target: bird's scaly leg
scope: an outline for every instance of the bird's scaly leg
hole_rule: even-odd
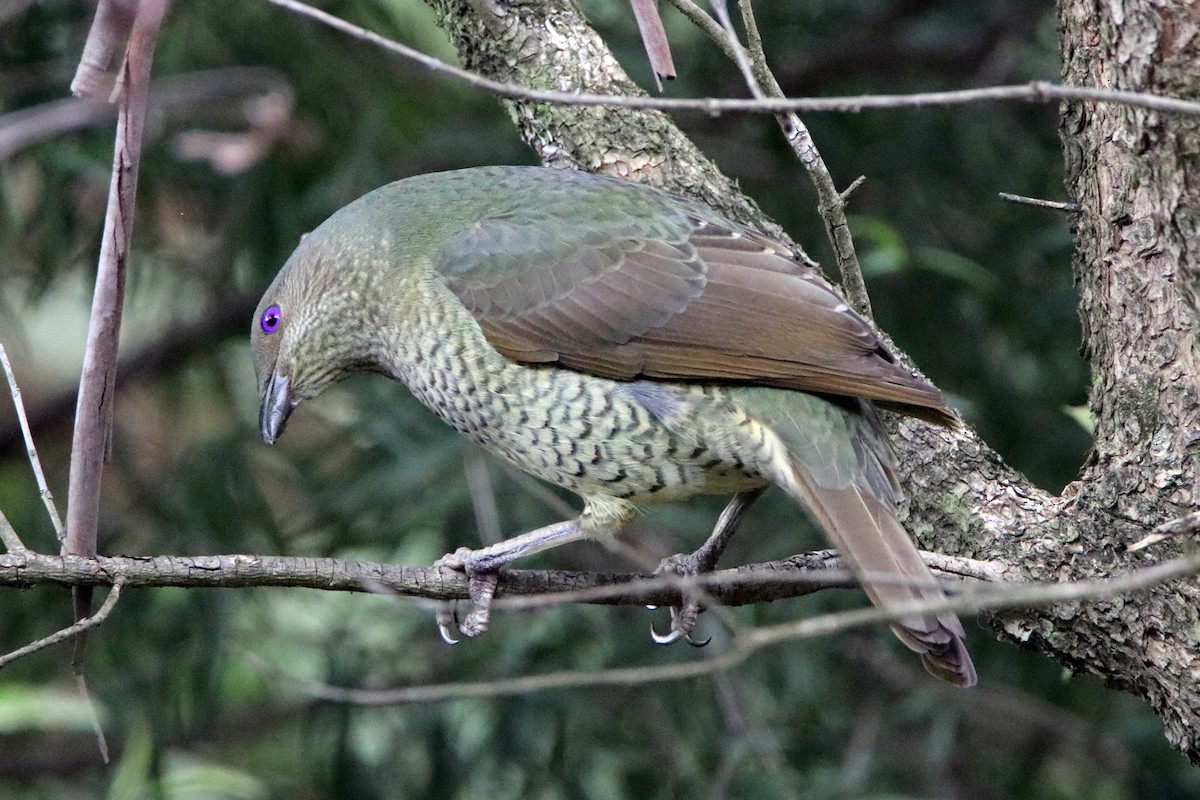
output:
[[[763,492],[766,487],[757,487],[736,494],[722,512],[711,535],[702,546],[689,555],[678,554],[664,558],[654,574],[668,573],[684,577],[693,577],[699,574],[712,571],[746,513]],[[700,602],[693,593],[683,590],[681,606],[671,608],[671,627],[666,634],[658,634],[652,626],[651,635],[655,642],[666,645],[683,639],[696,646],[704,646],[708,640],[697,642],[691,638],[700,610]]]
[[[579,518],[552,524],[477,550],[463,547],[439,559],[433,566],[464,572],[468,580],[471,610],[462,622],[458,624],[452,604],[446,604],[437,611],[436,619],[441,637],[449,644],[455,644],[457,640],[452,635],[452,625],[456,625],[462,634],[469,637],[479,636],[487,630],[491,603],[497,586],[499,569],[510,561],[584,538]]]

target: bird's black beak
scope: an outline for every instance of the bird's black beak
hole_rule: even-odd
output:
[[[273,444],[282,433],[288,418],[294,407],[289,395],[289,377],[281,376],[273,369],[264,390],[260,404],[260,430],[263,441],[268,444]]]

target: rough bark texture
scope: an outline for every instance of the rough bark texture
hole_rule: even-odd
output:
[[[1079,481],[1070,488],[1074,511],[1087,526],[1063,566],[1072,574],[1117,568],[1132,560],[1121,549],[1146,528],[1196,508],[1200,429],[1194,306],[1186,300],[1200,268],[1200,122],[1132,108],[1078,104],[1063,109],[1062,124],[1068,190],[1084,209],[1076,226],[1075,271],[1079,287],[1084,352],[1093,365],[1092,411],[1097,425],[1095,449]],[[1047,633],[1048,644],[1115,684],[1146,698],[1163,718],[1167,738],[1197,761],[1200,740],[1200,587],[1195,580],[1162,587],[1129,603],[1080,610],[1072,623]],[[1157,93],[1193,99],[1200,95],[1200,4],[1146,0],[1106,3],[1065,0],[1060,4],[1064,82]],[[1167,555],[1183,545],[1172,543],[1136,560]]]
[[[1092,406],[1097,422],[1097,445],[1079,480],[1056,498],[1032,486],[968,430],[951,433],[906,420],[898,425],[908,491],[907,524],[925,548],[996,561],[1008,579],[1064,580],[1111,575],[1176,556],[1181,545],[1169,542],[1129,555],[1124,549],[1158,524],[1193,509],[1197,477],[1196,313],[1200,268],[1197,262],[1198,136],[1196,122],[1117,106],[1065,105],[1063,127],[1070,194],[1082,204],[1075,265],[1080,287],[1086,351],[1094,370]],[[1000,634],[1147,699],[1163,719],[1169,740],[1195,760],[1200,760],[1200,627],[1197,623],[1198,582],[1190,579],[1107,602],[995,614],[988,620]],[[512,114],[522,133],[543,161],[626,175],[698,197],[769,230],[756,211],[661,113],[511,103]],[[430,0],[468,67],[498,79],[540,88],[638,93],[570,0],[536,0],[498,8],[483,0]],[[1196,3],[1061,1],[1065,82],[1194,97],[1198,47]]]

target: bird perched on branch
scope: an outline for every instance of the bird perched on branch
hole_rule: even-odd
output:
[[[944,597],[893,510],[901,496],[890,445],[877,419],[876,405],[943,425],[956,424],[937,389],[897,364],[872,330],[814,270],[798,263],[788,248],[691,200],[616,178],[544,168],[490,167],[418,176],[386,185],[343,208],[303,240],[266,292],[252,322],[253,360],[261,392],[260,432],[267,443],[276,441],[294,408],[356,371],[381,372],[405,383],[416,397],[469,439],[532,474],[577,493],[584,499],[581,515],[476,551],[462,548],[438,562],[468,575],[473,609],[459,628],[469,636],[485,631],[498,568],[516,558],[575,540],[615,535],[642,504],[715,493],[735,495],[708,542],[690,557],[675,557],[668,568],[685,573],[711,569],[745,510],[769,483],[778,485],[809,512],[852,567],[872,601],[883,608]],[[891,627],[937,677],[965,687],[977,681],[960,622],[952,613],[902,616]],[[674,611],[668,641],[690,635],[699,605],[691,599]]]

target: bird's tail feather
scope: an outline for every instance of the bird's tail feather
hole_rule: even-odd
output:
[[[785,488],[810,509],[821,527],[858,576],[864,590],[875,605],[884,609],[904,603],[944,599],[944,595],[906,531],[898,522],[890,505],[853,484],[844,488],[828,488],[818,485],[803,467],[792,464],[792,479]],[[959,686],[972,686],[978,678],[965,644],[965,633],[959,619],[952,612],[905,617],[893,623],[891,628],[905,645],[921,655],[927,670],[936,677]]]

